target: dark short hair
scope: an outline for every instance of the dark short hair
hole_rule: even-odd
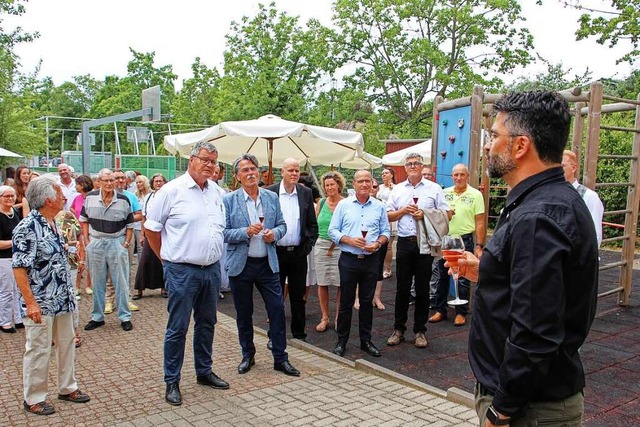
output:
[[[494,114],[503,113],[507,115],[505,124],[512,135],[526,135],[532,140],[541,161],[545,163],[561,163],[563,152],[567,144],[570,127],[571,119],[568,103],[560,94],[554,91],[512,92],[501,98],[493,107]]]
[[[84,192],[88,192],[92,191],[94,187],[93,182],[93,181],[89,176],[85,175],[80,175],[75,179],[76,184],[81,185],[82,189]]]

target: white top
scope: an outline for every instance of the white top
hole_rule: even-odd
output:
[[[422,178],[415,187],[407,180],[395,185],[392,190],[387,202],[387,211],[396,211],[410,204],[414,204],[413,197],[418,197],[418,202],[417,204],[420,209],[439,209],[447,211],[451,209],[445,199],[443,191],[440,185],[428,180]],[[402,237],[417,236],[418,231],[416,222],[411,215],[405,213],[398,221],[398,236]]]
[[[604,210],[603,205],[597,193],[590,189],[585,187],[586,191],[582,197],[592,217],[595,227],[598,242],[598,246],[600,246],[602,241],[602,221]],[[576,179],[572,184],[577,190],[579,183]]]
[[[380,183],[382,184],[379,184],[379,188],[377,194],[377,198],[382,201],[386,203],[387,202],[393,188],[387,187],[384,183]]]
[[[161,259],[177,263],[186,263],[204,266],[210,265],[221,259],[223,247],[223,232],[226,222],[224,205],[222,199],[223,191],[212,181],[208,179],[206,187],[202,191],[188,172],[183,175],[169,182],[156,192],[153,202],[148,208],[145,225],[146,229],[157,232],[161,232],[162,243],[161,250]]]
[[[287,232],[277,243],[278,246],[295,246],[299,245],[301,240],[300,217],[300,210],[298,198],[297,187],[294,186],[292,193],[287,193],[282,182],[281,181],[279,188],[279,200],[284,219],[287,227]]]
[[[63,183],[58,175],[58,183],[61,187],[62,193],[67,199],[64,206],[64,210],[67,211],[69,210],[72,203],[76,196],[79,194],[76,189],[76,184],[75,179],[72,179],[69,185]]]
[[[249,257],[258,258],[266,257],[268,254],[268,249],[263,238],[264,234],[263,232],[251,236],[250,240],[248,254]],[[264,213],[262,206],[260,197],[254,202],[250,195],[243,189],[242,190],[251,225],[259,222],[259,212]]]

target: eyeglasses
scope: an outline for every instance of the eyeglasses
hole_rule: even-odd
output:
[[[414,162],[406,162],[404,166],[408,168],[417,167],[422,166],[422,162],[416,161]]]
[[[16,195],[4,195],[0,197],[7,199],[16,198]]]
[[[210,165],[216,165],[218,164],[217,160],[215,160],[204,158],[195,155],[192,157],[194,157],[200,160],[205,166]]]
[[[500,134],[492,131],[492,132],[489,133],[489,140],[492,141],[496,140],[497,139],[502,136],[513,137],[520,136],[523,134],[513,134],[509,133],[505,134]]]

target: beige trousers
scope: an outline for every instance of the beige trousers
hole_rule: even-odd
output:
[[[57,376],[58,394],[70,394],[78,388],[75,376],[75,335],[73,325],[73,317],[72,312],[57,316],[42,316],[42,323],[37,324],[27,317],[24,318],[26,337],[25,352],[23,362],[23,375],[24,399],[29,406],[46,400],[48,387],[48,376],[50,357],[52,349],[51,344],[55,342],[55,350],[58,369]]]

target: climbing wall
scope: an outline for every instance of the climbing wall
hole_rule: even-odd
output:
[[[451,172],[454,165],[462,163],[468,166],[469,162],[470,133],[471,125],[471,106],[467,106],[439,112],[438,123],[438,136],[436,156],[436,181],[445,188],[453,185],[453,181],[451,177]]]

